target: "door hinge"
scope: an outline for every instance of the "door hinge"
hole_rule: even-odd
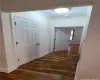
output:
[[[14,22],[14,25],[16,25],[16,22]]]

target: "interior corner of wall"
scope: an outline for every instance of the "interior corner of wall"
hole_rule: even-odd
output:
[[[78,80],[78,76],[79,70],[79,62],[78,62],[75,75],[74,80]]]
[[[9,67],[7,73],[9,73],[17,69],[18,67],[19,66],[14,66],[10,68]]]
[[[8,69],[6,68],[0,68],[0,72],[8,73]]]
[[[19,67],[17,66],[13,66],[15,67],[7,68],[0,68],[0,72],[9,73],[17,69]]]

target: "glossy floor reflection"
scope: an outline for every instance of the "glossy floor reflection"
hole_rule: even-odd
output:
[[[26,64],[21,66],[16,70],[11,73],[8,74],[4,73],[0,73],[0,80],[74,80],[75,73],[78,60],[79,60],[79,55],[77,54],[66,54],[68,53],[64,51],[60,51],[58,52],[54,52],[50,53],[47,55],[38,59],[32,61]]]

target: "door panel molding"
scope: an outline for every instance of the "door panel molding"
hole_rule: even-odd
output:
[[[39,39],[39,30],[36,29],[39,29],[39,22],[29,19],[13,15],[11,15],[12,25],[13,38],[14,46],[14,50],[16,58],[16,66],[19,66],[30,61],[35,59],[36,52],[37,54],[39,52],[39,46],[38,44],[37,46],[36,43],[40,43],[38,39]],[[18,22],[15,20],[18,20],[18,18],[23,20],[20,20],[20,25],[22,26],[19,27],[20,31],[18,31],[20,33],[17,34],[15,33],[17,33],[16,29],[19,28],[16,26],[19,24],[19,20]],[[18,37],[19,34],[22,38],[21,42],[20,43],[18,39],[19,35]],[[21,50],[21,51],[17,49],[21,49],[19,48],[24,47],[22,48],[26,47],[24,45],[26,45],[27,49],[25,49]],[[24,57],[25,58],[21,63],[21,57],[18,56],[24,56],[22,58]],[[21,54],[21,55],[17,53],[21,52],[20,53],[25,53],[24,55]],[[33,51],[36,50],[34,53],[34,54],[33,56]],[[23,40],[25,44],[23,45]],[[16,42],[18,42],[18,44],[16,45]],[[23,33],[20,34],[21,31]],[[18,46],[19,44],[19,47],[16,47]],[[31,55],[29,56],[28,54],[29,54]],[[33,46],[34,45],[35,45],[35,47]],[[27,52],[25,51],[27,50]],[[27,55],[26,52],[27,53],[28,53]],[[19,62],[18,60],[19,58]],[[34,38],[36,39],[33,39]],[[37,48],[36,45],[37,47],[38,46]]]

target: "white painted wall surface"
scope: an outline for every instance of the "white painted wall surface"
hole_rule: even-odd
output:
[[[16,65],[15,61],[15,57],[14,54],[15,56],[14,51],[13,45],[12,32],[11,23],[10,18],[10,14],[8,13],[2,12],[1,14],[2,22],[3,30],[4,38],[5,50],[7,62],[7,70],[10,71],[14,70],[16,68],[15,63]]]
[[[81,39],[79,52],[80,54],[82,50],[82,48],[84,45],[85,40],[88,28],[90,18],[93,6],[89,6],[87,10],[87,19],[88,17],[86,25],[83,29],[82,38]]]
[[[80,65],[78,77],[78,80],[83,79],[91,79],[100,80],[100,0],[95,0],[94,3],[93,11],[91,16],[88,29],[86,38],[83,48],[81,56]]]
[[[0,16],[0,71],[6,72],[5,71],[7,70],[5,70],[7,67],[7,63],[5,50],[4,39],[3,30],[1,18]],[[1,16],[1,12],[0,14]]]
[[[74,34],[74,38],[71,42],[70,40],[70,44],[80,44],[80,43],[82,36],[83,28],[75,28],[74,30],[75,30]]]
[[[77,17],[63,18],[56,18],[51,20],[52,24],[52,26],[57,27],[67,27],[70,26],[68,27],[73,26],[71,27],[76,26],[85,26],[87,22],[88,17],[87,16],[83,16],[81,17]]]
[[[64,28],[56,28],[56,35],[55,40],[56,38],[55,43],[55,51],[66,50],[68,48],[69,44],[69,42],[71,30]]]

